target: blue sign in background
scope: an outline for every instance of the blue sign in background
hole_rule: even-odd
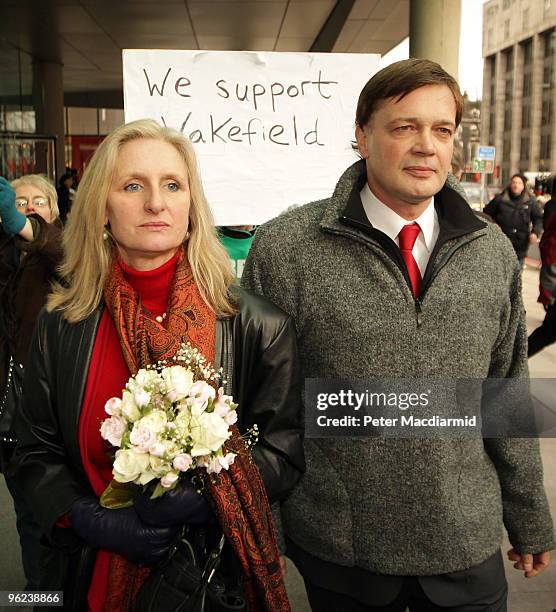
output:
[[[495,160],[495,146],[481,146],[478,148],[477,159],[486,160]]]

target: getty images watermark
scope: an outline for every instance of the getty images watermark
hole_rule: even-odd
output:
[[[365,437],[416,438],[492,438],[556,436],[556,379],[489,379],[485,380],[391,379],[306,379],[305,392],[305,414],[306,438]]]

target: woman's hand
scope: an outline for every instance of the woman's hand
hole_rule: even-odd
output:
[[[207,498],[199,493],[190,481],[186,479],[179,482],[177,486],[155,499],[150,499],[150,488],[145,492],[139,492],[134,499],[134,507],[138,515],[143,522],[150,525],[169,527],[187,524],[201,524],[214,523],[216,519]]]
[[[73,503],[70,511],[71,525],[75,532],[92,547],[111,551],[120,554],[135,563],[151,565],[163,560],[167,554],[178,533],[178,528],[158,527],[153,527],[142,522],[133,508],[117,509],[107,509],[100,506],[97,499],[92,496],[79,499]]]
[[[4,177],[0,177],[0,217],[2,221],[2,225],[5,232],[11,234],[19,234],[23,229],[27,222],[27,217],[18,211],[15,205],[15,192],[11,185]]]

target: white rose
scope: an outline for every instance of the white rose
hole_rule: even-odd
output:
[[[112,445],[118,447],[120,446],[122,437],[127,428],[127,421],[122,417],[118,415],[114,415],[109,418],[104,420],[101,426],[100,430],[102,438],[108,441]]]
[[[151,398],[151,394],[147,392],[144,388],[138,387],[133,393],[134,400],[138,407],[146,407],[149,403]]]
[[[191,452],[192,456],[206,455],[219,449],[230,436],[231,434],[226,423],[221,417],[214,413],[204,412],[197,417],[193,417],[191,421],[191,434],[193,445]]]
[[[134,378],[137,385],[144,388],[152,385],[157,382],[158,376],[156,370],[150,369],[151,370],[144,369],[140,369]]]
[[[182,410],[184,411],[179,412],[174,420],[174,424],[180,433],[189,433],[191,417],[187,410]]]
[[[180,475],[176,472],[170,472],[161,478],[160,482],[162,486],[166,488],[170,488],[178,479]]]
[[[111,397],[105,404],[105,412],[110,415],[117,415],[121,413],[122,401],[121,399],[116,397]]]
[[[173,458],[173,466],[176,470],[183,471],[187,471],[191,467],[193,460],[189,454],[185,453],[182,453]]]
[[[149,455],[138,453],[132,449],[119,449],[116,453],[113,469],[113,476],[116,481],[123,483],[134,481],[142,474],[147,471],[149,464]]]
[[[157,439],[157,434],[144,423],[145,417],[134,423],[130,436],[130,442],[141,452],[149,452],[150,447],[156,443]]]
[[[167,421],[167,417],[166,413],[162,410],[152,410],[151,412],[140,419],[141,426],[148,429],[154,433],[158,433],[162,432],[166,429]]]
[[[166,384],[167,394],[171,401],[176,401],[185,398],[189,393],[193,383],[193,373],[188,369],[182,366],[177,365],[169,367],[163,369],[162,376]]]
[[[141,413],[134,400],[133,395],[127,390],[123,392],[121,411],[124,415],[130,422],[134,422],[141,417]]]

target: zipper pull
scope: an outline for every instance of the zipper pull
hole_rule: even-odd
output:
[[[421,303],[419,299],[416,299],[415,302],[416,313],[417,319],[417,328],[420,328],[422,323],[422,312]]]

